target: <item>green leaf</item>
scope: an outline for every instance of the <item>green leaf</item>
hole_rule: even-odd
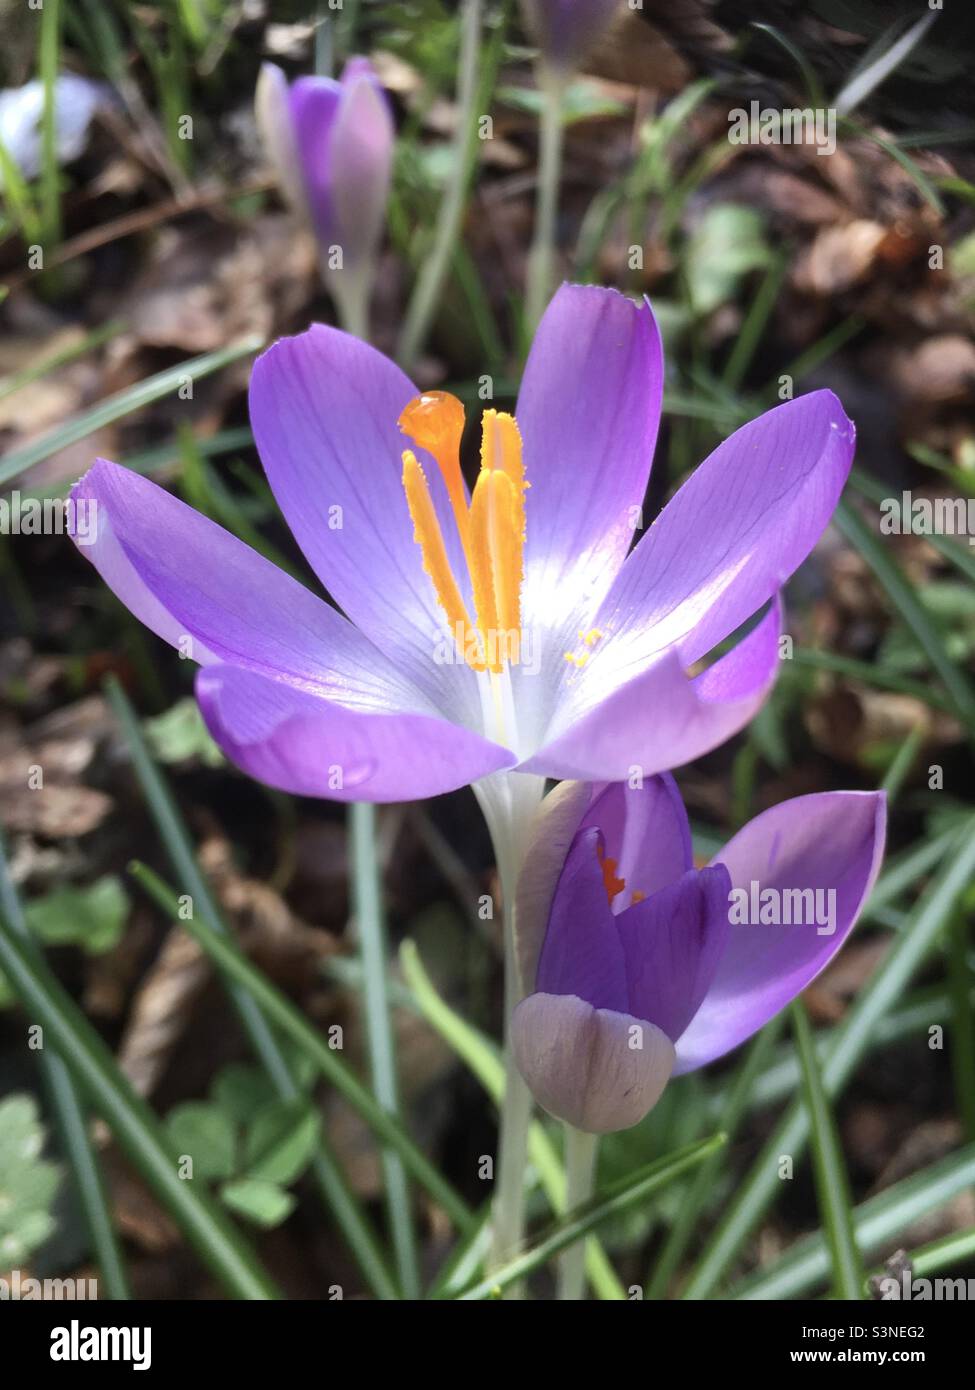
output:
[[[858,1244],[863,1251],[878,1253],[896,1241],[922,1216],[947,1202],[975,1182],[975,1145],[971,1144],[894,1185],[857,1207],[853,1213],[854,1227]],[[831,1260],[823,1234],[818,1232],[795,1242],[778,1260],[731,1289],[731,1296],[751,1300],[775,1300],[801,1297],[822,1284],[829,1276]]]
[[[58,1166],[41,1158],[45,1142],[45,1132],[35,1100],[29,1095],[16,1093],[0,1101],[0,1268],[6,1269],[19,1264],[44,1243],[56,1227],[50,1210],[61,1182],[61,1174]]]
[[[143,721],[143,728],[154,757],[164,764],[182,763],[191,760],[199,761],[204,767],[219,767],[225,761],[222,753],[207,730],[196,700],[191,695],[177,702],[163,714]]]
[[[44,1027],[45,1045],[56,1048],[78,1085],[115,1134],[121,1148],[194,1247],[205,1264],[231,1293],[243,1298],[277,1298],[278,1290],[243,1238],[202,1185],[181,1181],[166,1131],[145,1101],[134,1091],[101,1038],[51,972],[0,918],[0,963],[32,1020]]]
[[[707,210],[685,248],[686,275],[694,313],[705,317],[734,297],[740,282],[751,271],[768,265],[770,258],[761,217],[754,209],[736,204],[715,204]]]
[[[619,1216],[639,1203],[656,1196],[658,1191],[705,1159],[725,1144],[725,1135],[719,1134],[699,1143],[688,1146],[639,1170],[619,1183],[607,1187],[595,1198],[570,1212],[553,1226],[540,1242],[459,1296],[463,1300],[477,1300],[496,1296],[509,1284],[517,1282],[611,1218]]]
[[[25,913],[30,930],[47,945],[78,945],[90,954],[101,954],[113,948],[121,938],[130,908],[130,899],[120,879],[113,875],[106,875],[84,888],[65,887],[26,903]]]
[[[267,1076],[255,1067],[240,1063],[230,1065],[222,1069],[210,1087],[210,1094],[213,1101],[233,1123],[242,1125],[248,1123],[260,1109],[275,1098],[274,1087]]]
[[[244,1178],[224,1183],[220,1190],[221,1199],[229,1207],[262,1229],[272,1228],[280,1224],[291,1214],[296,1204],[296,1198],[273,1182],[257,1178]]]
[[[790,1008],[802,1073],[804,1099],[809,1122],[818,1202],[832,1262],[834,1292],[837,1298],[859,1302],[864,1296],[864,1272],[857,1245],[848,1177],[833,1119],[826,1096],[812,1038],[812,1032],[803,1003],[797,999]]]
[[[321,1125],[321,1118],[307,1101],[295,1100],[272,1100],[255,1118],[245,1137],[243,1164],[249,1176],[269,1182],[288,1184],[294,1181],[305,1169],[316,1149]]]
[[[213,1105],[198,1101],[190,1101],[177,1106],[166,1116],[166,1128],[179,1157],[188,1156],[193,1160],[193,1177],[213,1180],[231,1177],[236,1170],[237,1138],[235,1126],[220,1109]]]

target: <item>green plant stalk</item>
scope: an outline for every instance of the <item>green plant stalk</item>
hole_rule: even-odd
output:
[[[477,1300],[499,1296],[505,1289],[582,1239],[604,1222],[623,1213],[650,1197],[724,1145],[726,1136],[717,1134],[706,1140],[683,1148],[649,1165],[634,1177],[630,1176],[608,1187],[592,1202],[568,1212],[537,1245],[518,1256],[460,1295],[461,1300]]]
[[[50,1042],[65,1061],[75,1081],[115,1135],[120,1146],[155,1193],[207,1267],[233,1295],[246,1299],[278,1298],[279,1293],[252,1250],[220,1206],[199,1183],[180,1179],[177,1162],[159,1120],[116,1066],[115,1059],[71,998],[40,959],[35,959],[30,943],[21,942],[4,917],[0,917],[0,966],[33,1022],[39,1023]]]
[[[295,1042],[322,1074],[362,1117],[381,1140],[399,1152],[408,1170],[447,1214],[457,1229],[467,1233],[477,1220],[453,1188],[411,1140],[400,1124],[377,1103],[347,1065],[282,993],[249,962],[232,939],[216,931],[206,920],[198,916],[180,923],[219,968],[234,983],[247,991],[266,1017]],[[132,864],[129,871],[161,909],[174,920],[179,920],[179,899],[172,889],[143,864]]]
[[[592,1198],[595,1177],[598,1142],[598,1136],[586,1133],[566,1123],[564,1127],[566,1186],[566,1205],[571,1212]],[[585,1243],[578,1241],[568,1248],[559,1258],[557,1296],[561,1301],[579,1301],[585,1297]]]
[[[823,1068],[823,1086],[829,1098],[838,1095],[870,1042],[874,1029],[898,998],[906,984],[935,943],[958,898],[975,874],[975,817],[958,837],[956,855],[946,854],[947,869],[927,889],[910,915],[909,922],[839,1027]],[[682,1296],[699,1300],[710,1296],[754,1226],[782,1188],[778,1178],[778,1157],[787,1152],[797,1159],[809,1134],[802,1105],[792,1104],[772,1134],[703,1253]]]
[[[948,937],[948,981],[951,1000],[951,1058],[958,1112],[966,1140],[975,1141],[975,1015],[972,1008],[971,998],[975,977],[969,957],[969,935],[967,914],[959,908],[950,926]]]
[[[354,913],[358,931],[363,972],[367,1040],[373,1089],[377,1102],[390,1114],[399,1119],[400,1101],[387,984],[387,950],[375,846],[375,808],[369,803],[353,803],[349,809],[349,833],[352,851]],[[387,1149],[383,1154],[387,1210],[402,1295],[412,1301],[420,1296],[419,1264],[406,1173],[400,1155]]]
[[[396,349],[396,361],[408,372],[425,344],[449,268],[453,247],[459,232],[477,137],[477,105],[483,0],[465,0],[461,16],[461,29],[457,105],[458,109],[451,175],[440,205],[433,244],[415,284],[404,318]]]
[[[803,1094],[810,1128],[818,1203],[831,1256],[835,1297],[847,1301],[861,1301],[864,1296],[864,1270],[857,1245],[849,1182],[833,1118],[825,1093],[807,1014],[801,1000],[795,1000],[790,1009],[802,1073]]]
[[[719,1175],[722,1151],[718,1151],[701,1164],[681,1202],[677,1218],[661,1251],[645,1294],[646,1300],[661,1300],[666,1294]],[[736,1074],[720,1113],[719,1128],[732,1141],[745,1113],[758,1076],[764,1067],[784,1025],[784,1012],[766,1026],[754,1041]]]
[[[139,782],[180,884],[189,894],[195,908],[212,926],[212,930],[226,934],[227,930],[204,877],[197,863],[192,845],[167,784],[149,752],[130,703],[116,679],[110,678],[105,687],[107,698],[123,730]],[[362,1274],[377,1297],[384,1300],[397,1298],[397,1288],[373,1229],[366,1218],[324,1133],[319,1136],[319,1150],[312,1162],[312,1173],[324,1198],[358,1263]],[[253,1049],[281,1099],[294,1099],[302,1092],[268,1022],[246,989],[231,984],[228,992]]]
[[[500,1106],[505,1088],[505,1069],[495,1044],[449,1006],[436,991],[421,962],[414,941],[404,941],[399,950],[402,971],[423,1016],[463,1061],[496,1105]],[[529,1127],[528,1154],[553,1211],[563,1213],[566,1208],[566,1187],[564,1170],[547,1131],[536,1120]],[[626,1293],[597,1238],[591,1237],[586,1246],[586,1265],[590,1283],[602,1300],[624,1301]]]
[[[538,83],[543,97],[540,120],[539,164],[534,239],[529,253],[526,301],[526,329],[532,334],[541,319],[554,287],[555,249],[559,190],[561,175],[565,78],[542,63],[539,69]]]
[[[59,243],[61,234],[60,183],[57,153],[56,88],[59,60],[61,13],[60,0],[44,0],[40,19],[39,66],[44,98],[40,127],[41,139],[41,201],[42,243],[45,251],[53,251]]]
[[[872,1197],[854,1210],[854,1224],[859,1247],[867,1252],[886,1248],[922,1217],[951,1200],[975,1182],[975,1146],[968,1145]],[[760,1301],[800,1298],[826,1281],[830,1274],[830,1256],[826,1240],[820,1231],[798,1240],[774,1262],[734,1286],[729,1292],[730,1298]],[[962,1257],[964,1236],[971,1233],[956,1234],[952,1243],[937,1242],[945,1247],[930,1257],[928,1269],[933,1268],[936,1260],[943,1262]]]
[[[19,449],[9,453],[0,460],[0,486],[6,483],[28,468],[86,437],[95,431],[178,390],[183,386],[255,352],[263,345],[263,338],[251,336],[229,347],[193,358],[150,377],[112,396]]]
[[[113,1301],[129,1300],[130,1290],[125,1265],[113,1225],[108,1197],[100,1164],[88,1134],[87,1116],[64,1060],[55,1052],[42,1048],[39,1053],[39,1062],[62,1145],[70,1167],[92,1251],[101,1279],[100,1296]],[[0,911],[12,930],[37,957],[41,954],[32,939],[19,896],[9,874],[2,834],[0,830]]]

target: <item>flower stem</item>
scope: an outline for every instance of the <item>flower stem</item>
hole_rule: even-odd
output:
[[[488,824],[494,846],[503,902],[505,983],[504,1031],[506,1066],[504,1095],[501,1103],[492,1234],[487,1266],[489,1270],[505,1264],[517,1251],[523,1236],[528,1134],[533,1106],[533,1099],[514,1062],[509,1041],[511,1014],[525,992],[519,962],[515,897],[529,825],[542,798],[544,780],[516,773],[486,779],[474,788]],[[508,1286],[504,1297],[518,1297],[518,1286]]]
[[[458,114],[450,179],[441,201],[433,245],[423,264],[406,311],[396,350],[396,361],[408,372],[425,343],[433,316],[440,301],[450,259],[460,226],[477,133],[477,114],[476,105],[479,82],[479,58],[482,22],[482,0],[465,0],[462,16],[457,104]]]
[[[526,303],[526,329],[532,333],[539,322],[553,290],[556,228],[562,149],[564,79],[562,75],[542,66],[539,72],[539,84],[543,99],[540,122],[540,141],[538,181],[534,238],[529,256]]]
[[[322,269],[322,276],[326,289],[330,292],[337,310],[340,323],[345,331],[365,341],[369,341],[368,307],[372,280],[372,267],[370,265],[355,271]]]
[[[598,1136],[583,1132],[566,1123],[564,1127],[567,1188],[566,1195],[566,1210],[570,1212],[592,1196],[594,1183]],[[578,1240],[559,1258],[558,1273],[558,1299],[580,1301],[585,1296],[585,1240]]]

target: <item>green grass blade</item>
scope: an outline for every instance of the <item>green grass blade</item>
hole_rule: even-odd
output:
[[[595,1198],[570,1212],[552,1227],[540,1242],[460,1295],[461,1299],[467,1301],[494,1297],[508,1285],[522,1279],[608,1220],[619,1216],[651,1197],[725,1144],[725,1135],[717,1134],[704,1141],[688,1146],[662,1158],[602,1190]]]
[[[812,1032],[803,1003],[797,999],[790,1008],[801,1069],[804,1099],[809,1125],[818,1203],[831,1259],[835,1297],[848,1301],[860,1301],[864,1296],[864,1271],[857,1244],[848,1177],[831,1111],[827,1100],[813,1043]]]
[[[719,1149],[700,1165],[680,1205],[677,1217],[657,1260],[653,1275],[644,1294],[648,1300],[664,1299],[718,1178],[723,1152]],[[786,1016],[782,1013],[768,1024],[754,1041],[736,1074],[720,1114],[719,1128],[731,1142],[746,1112],[757,1079],[769,1059],[769,1054],[781,1032]]]
[[[349,835],[351,844],[353,900],[363,971],[367,1042],[374,1095],[382,1108],[395,1118],[400,1119],[399,1090],[387,987],[387,946],[375,841],[375,808],[369,803],[353,803],[349,809]],[[419,1264],[406,1174],[400,1155],[388,1149],[382,1154],[388,1216],[401,1290],[405,1298],[416,1299],[420,1293]]]
[[[853,1214],[857,1242],[862,1250],[877,1252],[894,1241],[922,1216],[949,1201],[975,1181],[975,1145],[968,1146],[894,1185],[857,1207]],[[822,1234],[818,1232],[798,1241],[770,1266],[730,1290],[731,1297],[753,1300],[785,1299],[804,1296],[830,1277],[830,1255],[828,1245]]]
[[[256,352],[264,343],[260,337],[252,335],[229,347],[193,358],[154,375],[112,396],[19,449],[8,453],[0,462],[0,487],[28,468],[86,437],[95,431],[124,417],[178,390],[186,385]]]
[[[954,706],[951,700],[939,691],[898,673],[886,670],[878,665],[839,654],[811,648],[795,648],[792,659],[797,666],[844,675],[876,688],[889,690],[908,695],[931,707],[953,713]]]
[[[47,1045],[55,1048],[67,1064],[77,1085],[113,1132],[119,1144],[205,1264],[231,1294],[244,1299],[278,1298],[278,1290],[258,1261],[256,1255],[221,1208],[200,1183],[183,1180],[178,1173],[178,1162],[160,1121],[119,1070],[110,1051],[45,964],[35,957],[29,943],[22,943],[4,918],[0,918],[0,966],[32,1021],[42,1026]]]
[[[422,964],[415,943],[406,940],[400,947],[401,969],[422,1014],[470,1070],[496,1105],[500,1106],[505,1087],[505,1072],[499,1049],[494,1043],[456,1013],[438,994]],[[556,1148],[541,1124],[535,1120],[529,1128],[529,1155],[552,1209],[557,1213],[564,1213],[566,1197],[565,1174]],[[600,1243],[593,1237],[587,1242],[586,1261],[587,1274],[594,1291],[600,1299],[617,1301],[625,1299],[626,1293]]]
[[[841,499],[835,514],[836,523],[843,534],[860,552],[887,593],[899,615],[924,651],[952,699],[958,713],[971,729],[975,729],[975,692],[967,676],[951,659],[938,632],[916,597],[914,591],[879,539],[850,505]]]
[[[181,887],[188,892],[196,910],[218,933],[228,931],[195,856],[192,843],[167,784],[149,751],[129,701],[116,680],[110,678],[105,687],[107,698],[122,728],[138,780]],[[312,1162],[312,1172],[321,1192],[371,1289],[382,1300],[397,1298],[396,1287],[375,1234],[348,1183],[324,1133],[319,1137],[319,1150]],[[231,982],[228,991],[252,1047],[281,1099],[292,1099],[302,1094],[291,1069],[267,1020],[247,990]]]
[[[86,1113],[65,1062],[57,1052],[44,1048],[37,1054],[63,1148],[73,1177],[82,1215],[91,1243],[91,1253],[98,1267],[101,1284],[100,1295],[112,1301],[127,1300],[130,1296],[127,1272],[113,1224],[108,1195],[97,1156],[89,1137]],[[2,834],[0,830],[0,912],[20,939],[39,953],[32,941],[20,898],[10,877]]]
[[[951,1059],[958,1113],[966,1140],[975,1141],[975,1020],[971,1000],[975,977],[969,952],[970,933],[967,913],[959,909],[950,927],[948,942],[948,982],[951,1001]]]
[[[61,233],[60,179],[57,150],[56,92],[60,53],[61,0],[44,0],[40,21],[39,58],[39,78],[43,88],[43,105],[40,124],[41,146],[41,209],[43,245],[45,252],[53,252],[57,247]]]
[[[249,993],[264,1015],[297,1044],[323,1075],[358,1112],[378,1137],[401,1156],[407,1169],[445,1211],[455,1226],[467,1233],[477,1219],[453,1188],[419,1149],[399,1123],[382,1108],[348,1065],[296,1008],[272,983],[246,959],[234,941],[214,930],[207,921],[198,915],[180,924],[197,941],[219,970]],[[180,920],[178,895],[145,865],[133,864],[129,871],[163,911],[174,920]]]
[[[957,853],[946,855],[947,866],[922,895],[902,932],[838,1028],[823,1069],[823,1082],[828,1097],[838,1094],[869,1046],[874,1030],[900,996],[908,981],[933,947],[951,917],[958,898],[975,874],[975,818],[971,819],[956,842]],[[778,1156],[787,1152],[797,1158],[809,1134],[802,1106],[791,1105],[738,1190],[737,1196],[704,1251],[685,1290],[684,1297],[700,1300],[711,1295],[754,1226],[782,1188],[777,1176]]]

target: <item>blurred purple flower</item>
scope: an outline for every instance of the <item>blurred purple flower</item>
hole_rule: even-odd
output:
[[[250,388],[250,419],[269,483],[299,546],[341,613],[217,525],[125,467],[99,460],[72,493],[97,505],[97,540],[83,551],[135,616],[198,663],[196,693],[210,732],[232,760],[257,779],[290,792],[343,800],[399,801],[433,795],[509,770],[557,778],[624,780],[637,765],[646,777],[701,756],[743,727],[759,708],[776,676],[780,616],[776,601],[751,632],[698,675],[687,672],[762,608],[808,554],[828,522],[851,465],[855,432],[834,395],[821,390],[779,406],[732,434],[688,479],[633,550],[660,416],[663,372],[659,335],[650,309],[601,287],[563,286],[545,313],[525,370],[516,416],[485,412],[481,472],[471,500],[458,463],[464,407],[442,392],[422,396],[394,363],[352,336],[322,325],[274,345],[255,363]],[[398,420],[416,448],[404,450]]]
[[[621,0],[521,0],[527,26],[539,44],[543,57],[552,67],[565,72],[575,68],[608,27],[621,7]]]
[[[290,85],[280,68],[267,62],[262,67],[256,91],[256,114],[259,131],[285,199],[313,230],[321,248],[323,267],[339,271],[333,284],[340,286],[342,277],[371,276],[376,250],[381,236],[389,190],[395,132],[388,99],[369,61],[363,58],[351,58],[339,80],[321,77],[301,77]]]
[[[0,90],[0,144],[25,178],[34,179],[39,175],[42,164],[41,126],[44,108],[44,84],[37,78],[20,87]],[[60,73],[55,80],[54,93],[56,157],[59,164],[66,164],[77,158],[85,149],[89,127],[98,107],[110,99],[110,93],[102,85],[71,73]],[[0,188],[3,188],[3,174],[0,168]]]
[[[650,778],[638,791],[618,782],[603,788],[565,782],[543,803],[519,883],[516,916],[522,972],[535,988],[514,1010],[511,1042],[519,1069],[539,1103],[552,1114],[587,1132],[609,1132],[636,1124],[654,1106],[671,1075],[697,1069],[741,1044],[795,998],[828,963],[844,943],[874,883],[884,847],[886,812],[884,793],[834,792],[803,796],[780,804],[753,819],[700,871],[694,869],[687,815],[672,777]]]

